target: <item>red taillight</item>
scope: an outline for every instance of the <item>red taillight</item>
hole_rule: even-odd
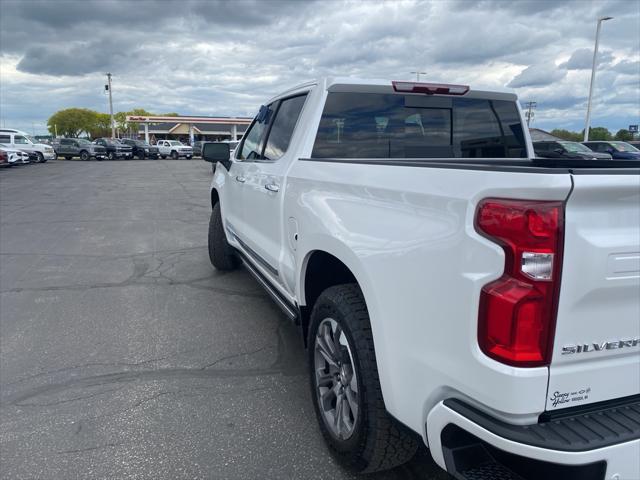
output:
[[[556,308],[559,293],[563,238],[563,202],[498,199],[485,199],[478,205],[475,222],[476,231],[503,247],[505,254],[505,267],[502,277],[484,286],[481,293],[478,324],[478,340],[480,347],[485,354],[503,363],[523,367],[545,366],[549,364],[555,327]]]
[[[418,93],[448,95],[465,95],[469,90],[469,86],[462,85],[427,83],[408,82],[400,81],[391,81],[395,92]]]

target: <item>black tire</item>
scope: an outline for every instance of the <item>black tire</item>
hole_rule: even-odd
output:
[[[107,156],[109,160],[115,160],[116,158],[115,153],[111,151],[110,153],[109,151]]]
[[[161,155],[161,157],[160,155],[161,159],[166,159],[166,155]]]
[[[47,161],[44,159],[44,155],[40,152],[36,152],[36,156],[37,158],[36,162],[39,163],[44,163]]]
[[[66,161],[67,160],[71,160],[73,158],[70,156],[65,156]]]
[[[137,155],[140,160],[144,160],[146,157],[145,152],[143,150],[139,150],[137,153]]]
[[[311,315],[308,342],[308,350],[311,392],[318,423],[323,436],[330,450],[341,465],[356,473],[368,473],[389,469],[404,463],[413,457],[419,446],[415,434],[390,416],[386,410],[380,385],[373,340],[367,308],[361,291],[357,284],[344,284],[331,287],[324,291],[315,303]],[[343,360],[354,373],[357,386],[357,417],[352,420],[352,432],[347,439],[340,439],[329,428],[322,409],[316,374],[316,338],[320,325],[328,319],[334,320],[342,331],[349,345],[349,355],[342,355]]]
[[[210,260],[212,264],[217,270],[226,271],[230,271],[235,269],[239,266],[240,262],[232,247],[229,244],[226,238],[220,210],[220,204],[219,202],[214,205],[210,218],[208,238],[208,248]]]
[[[192,160],[192,156],[188,155],[187,154],[186,159],[190,160],[191,158]]]
[[[173,160],[177,160],[179,157],[179,155],[177,151],[171,151],[171,153],[170,155]]]
[[[85,152],[84,150],[80,152],[80,159],[84,161],[86,161],[90,160],[90,155],[86,150]]]

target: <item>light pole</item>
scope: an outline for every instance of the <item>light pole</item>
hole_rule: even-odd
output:
[[[597,65],[597,58],[599,42],[599,38],[601,29],[602,22],[612,19],[614,17],[607,16],[598,18],[597,24],[596,35],[593,59],[592,69],[588,99],[584,133],[584,142],[588,141],[589,137],[590,122],[591,110],[591,106],[595,76]]]
[[[416,74],[416,79],[419,83],[420,79],[420,74],[425,75],[428,73],[426,72],[416,71],[412,71],[411,74]]]
[[[110,119],[111,127],[111,137],[115,139],[115,125],[113,113],[112,94],[112,84],[111,80],[112,74],[110,73],[106,73],[106,74],[108,81],[107,88],[109,96]]]
[[[533,101],[530,101],[526,103],[527,111],[525,114],[527,121],[527,125],[529,126],[532,121],[534,116],[534,112],[533,111],[537,106],[537,102]]]

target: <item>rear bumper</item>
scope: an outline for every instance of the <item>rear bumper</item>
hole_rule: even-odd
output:
[[[522,426],[506,425],[457,400],[446,400],[437,404],[428,415],[426,429],[427,440],[434,460],[457,479],[475,478],[479,475],[488,478],[510,478],[527,480],[537,478],[579,478],[584,480],[625,479],[640,479],[640,400],[634,398],[626,405],[621,405],[555,419],[534,425]]]

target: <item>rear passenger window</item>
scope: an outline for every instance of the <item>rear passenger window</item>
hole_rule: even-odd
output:
[[[311,157],[320,158],[487,158],[526,157],[525,141],[519,114],[515,102],[510,101],[393,94],[353,93],[332,92],[328,95]]]
[[[0,135],[0,143],[11,143],[11,139],[9,135]]]
[[[306,94],[286,99],[281,101],[271,128],[264,151],[264,158],[268,160],[277,160],[285,153],[288,147],[295,127],[303,107],[306,98]]]

